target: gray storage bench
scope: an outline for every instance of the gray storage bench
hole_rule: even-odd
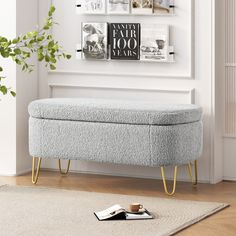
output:
[[[195,105],[162,105],[148,102],[120,100],[76,98],[75,99],[63,98],[48,99],[36,100],[29,105],[29,149],[30,153],[33,158],[32,173],[32,179],[33,183],[37,183],[41,160],[43,158],[54,158],[59,160],[59,167],[62,174],[67,174],[70,166],[70,160],[81,160],[142,166],[155,167],[161,167],[162,174],[165,192],[170,195],[174,194],[176,184],[177,166],[187,164],[191,178],[196,185],[197,181],[197,160],[201,154],[202,150],[203,129],[202,122],[202,111],[200,107]],[[165,176],[165,166],[174,166],[174,180],[173,191],[169,192],[166,185]],[[67,159],[68,163],[66,172],[61,170],[61,159]],[[195,167],[195,181],[192,175],[192,163]],[[37,168],[35,173],[35,159],[38,158]]]

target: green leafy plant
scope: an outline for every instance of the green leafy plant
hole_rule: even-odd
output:
[[[4,58],[9,58],[13,60],[17,65],[21,66],[22,71],[29,72],[29,73],[33,71],[34,65],[29,64],[28,60],[33,54],[37,54],[38,61],[44,62],[46,67],[50,68],[51,70],[55,70],[56,68],[57,61],[62,58],[66,59],[70,59],[71,55],[65,53],[63,49],[56,40],[55,41],[50,31],[53,25],[57,24],[53,19],[53,14],[55,11],[55,7],[51,6],[49,10],[48,15],[42,28],[28,33],[22,36],[17,37],[11,40],[4,37],[0,36],[0,55]],[[16,93],[10,88],[5,85],[3,81],[7,78],[2,75],[3,69],[0,65],[0,91],[3,95],[10,94],[15,97]]]

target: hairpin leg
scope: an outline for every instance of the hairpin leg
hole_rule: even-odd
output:
[[[188,171],[192,182],[193,186],[197,186],[198,182],[198,172],[197,163],[197,159],[196,161],[195,159],[194,164],[195,178],[193,178],[192,169],[192,165],[191,161],[188,165]]]
[[[61,168],[61,161],[59,158],[58,162],[59,166],[59,170],[62,176],[63,175],[67,175],[69,171],[70,167],[70,160],[68,160],[67,168],[64,172]]]
[[[172,192],[169,192],[167,186],[165,176],[165,168],[163,167],[161,167],[161,171],[162,177],[164,188],[166,194],[170,196],[174,195],[176,188],[177,172],[177,170],[178,166],[175,166],[174,170],[174,174],[173,187]]]
[[[40,169],[41,161],[42,158],[38,158],[37,168],[36,170],[36,174],[35,171],[35,161],[36,157],[33,157],[32,164],[32,183],[35,184],[37,183]]]

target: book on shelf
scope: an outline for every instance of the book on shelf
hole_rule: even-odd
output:
[[[111,59],[122,60],[139,60],[140,58],[140,24],[138,23],[110,23],[110,55]]]
[[[155,14],[164,15],[173,14],[174,12],[174,0],[153,0],[153,13]]]
[[[79,13],[86,14],[105,14],[106,12],[106,0],[77,0],[76,3],[77,11],[78,15]]]
[[[108,58],[108,24],[106,23],[92,23],[88,22],[90,23],[82,23],[82,58],[85,59],[89,59],[104,60]]]
[[[132,1],[131,6],[131,13],[134,14],[152,14],[153,12],[153,0],[130,0]]]
[[[97,218],[99,221],[110,220],[137,220],[154,219],[154,217],[148,210],[144,209],[141,211],[136,213],[132,213],[125,210],[125,208],[124,208],[117,204],[118,205],[113,205],[113,206],[104,210],[98,212],[94,212],[94,214]]]
[[[130,12],[130,0],[107,0],[107,13],[110,14],[129,14]]]
[[[169,26],[167,25],[142,25],[141,34],[140,60],[155,61],[167,61],[168,59],[169,36]]]

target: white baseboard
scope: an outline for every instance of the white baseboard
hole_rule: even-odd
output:
[[[71,170],[70,173],[84,174],[99,175],[111,176],[124,177],[135,178],[148,179],[152,179],[161,180],[161,178],[160,177],[146,176],[148,175],[142,176],[144,175],[126,174],[121,174],[113,173],[98,171],[81,171]],[[23,170],[16,173],[0,173],[0,176],[13,177],[18,176],[31,172],[31,168],[28,168],[30,169]],[[52,168],[42,168],[41,170],[51,171],[56,172],[58,171],[58,169]],[[189,178],[178,178],[178,181],[183,182],[191,182]],[[236,181],[236,177],[235,179],[227,177],[224,177],[224,180]],[[200,178],[199,183],[210,183],[210,181],[202,180]],[[165,179],[170,180],[172,179],[167,177],[167,178]],[[219,182],[221,182],[220,180]]]
[[[19,176],[30,172],[32,171],[32,168],[28,168],[28,169],[20,171],[19,170],[15,176]]]
[[[30,168],[25,170],[24,170],[12,173],[10,172],[5,172],[7,173],[1,172],[0,175],[1,177],[5,177],[3,176],[8,177],[14,177],[18,176],[31,172],[32,169]]]
[[[146,176],[141,175],[137,175],[131,174],[133,175],[125,174],[121,174],[105,172],[97,171],[82,171],[70,170],[70,173],[81,174],[101,175],[108,176],[126,177],[130,178],[134,178],[149,179],[161,180],[161,178],[157,177],[150,176],[144,175]],[[183,178],[177,178],[178,181],[183,182],[190,182],[192,181],[188,178],[189,179]],[[53,168],[43,168],[43,170],[56,172],[60,170]],[[210,183],[210,181],[202,180],[198,180],[199,183]],[[167,180],[173,180],[170,178],[166,177]]]
[[[12,177],[16,176],[16,173],[14,172],[15,173],[11,172],[13,173],[9,172],[0,172],[0,177]]]
[[[233,177],[225,176],[224,175],[223,180],[230,181],[236,181],[236,177]]]

